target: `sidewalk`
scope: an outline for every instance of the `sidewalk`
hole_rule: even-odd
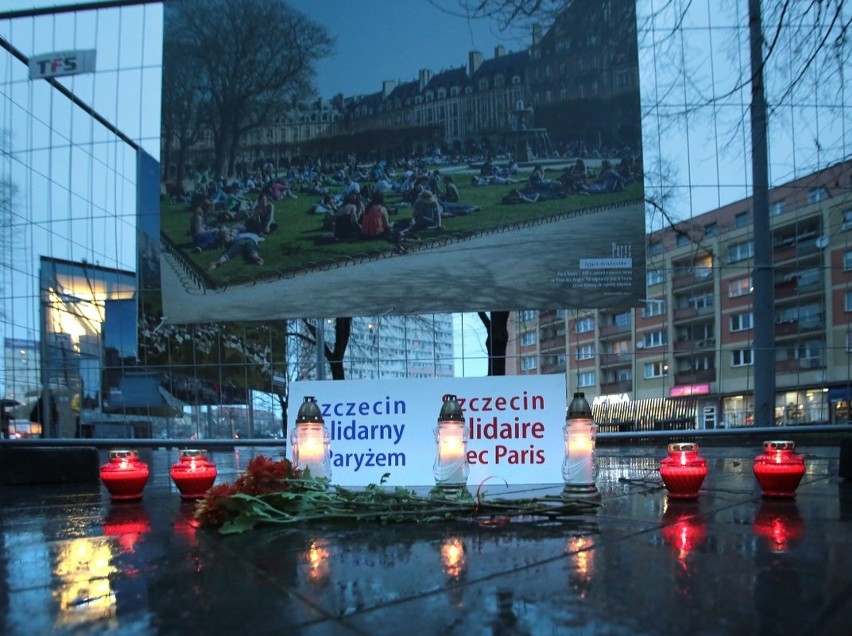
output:
[[[176,451],[148,451],[152,474],[141,503],[112,503],[100,483],[53,486],[5,486],[0,493],[0,626],[3,634],[197,634],[258,636],[268,634],[531,634],[849,634],[852,623],[852,482],[837,479],[837,447],[799,447],[809,467],[794,501],[763,500],[751,470],[758,446],[700,448],[710,470],[697,502],[668,502],[656,469],[666,450],[661,447],[598,449],[600,511],[566,521],[481,527],[465,524],[315,526],[283,529],[270,526],[232,537],[192,527],[193,503],[182,503],[167,474]],[[233,481],[256,450],[212,453],[223,481]],[[560,493],[562,484],[512,490],[527,497]],[[503,486],[490,488],[491,496],[507,496]]]

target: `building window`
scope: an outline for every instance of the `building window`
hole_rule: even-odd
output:
[[[808,203],[816,203],[824,200],[828,198],[828,193],[825,187],[817,187],[815,188],[811,188],[808,193]]]
[[[785,212],[786,208],[785,200],[782,200],[771,203],[769,211],[771,216],[777,216],[782,214]]]
[[[665,345],[667,341],[667,336],[665,331],[660,330],[660,331],[649,332],[644,335],[643,342],[645,347],[656,347]]]
[[[527,346],[534,345],[536,342],[536,333],[532,331],[528,331],[521,334],[521,346]]]
[[[736,367],[751,366],[753,363],[753,355],[751,349],[738,349],[731,352],[732,357],[731,366]]]
[[[852,209],[843,212],[842,217],[842,230],[845,231],[852,229]]]
[[[595,354],[594,345],[590,344],[582,345],[578,347],[576,356],[577,360],[586,360],[594,358]]]
[[[632,324],[632,312],[629,311],[618,314],[614,316],[613,321],[614,325],[621,328],[628,327]]]
[[[535,356],[526,356],[521,358],[521,371],[528,371],[535,370],[537,365]]]
[[[704,233],[705,237],[710,237],[718,235],[718,226],[716,222],[711,222],[704,226]]]
[[[690,241],[688,234],[684,233],[677,233],[676,244],[679,248],[680,247],[688,245]]]
[[[846,351],[848,352],[852,352],[852,332],[848,332],[846,335]]]
[[[596,382],[596,376],[594,371],[587,372],[582,372],[578,374],[577,387],[588,387],[595,386]]]
[[[731,280],[728,284],[728,289],[729,297],[732,298],[747,295],[752,292],[752,280],[751,276]]]
[[[852,291],[845,293],[845,311],[848,312],[852,312]]]
[[[690,297],[688,301],[689,308],[690,307],[697,310],[704,308],[712,308],[714,305],[714,297],[712,293],[703,294]]]
[[[657,361],[644,364],[644,375],[645,379],[661,378],[667,375],[668,369],[668,365],[661,361]]]
[[[536,312],[533,310],[525,310],[521,312],[521,321],[530,321],[535,319]]]
[[[594,317],[585,317],[577,320],[575,328],[576,333],[586,333],[590,332],[594,330]]]
[[[745,313],[736,314],[730,315],[730,332],[735,332],[749,330],[753,328],[753,315],[750,311]]]
[[[644,318],[662,315],[666,312],[665,300],[661,299],[648,300],[643,309],[642,314]]]
[[[650,286],[657,284],[663,283],[665,280],[665,270],[662,268],[652,268],[647,270],[647,285]]]
[[[732,263],[744,260],[753,257],[753,241],[749,240],[740,243],[734,244],[729,247],[728,262]]]
[[[658,255],[662,253],[662,241],[652,241],[649,245],[649,255]]]
[[[744,211],[735,215],[735,228],[743,228],[748,226],[749,222],[749,215],[748,211]]]

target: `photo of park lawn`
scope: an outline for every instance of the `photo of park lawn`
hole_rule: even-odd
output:
[[[161,200],[161,233],[184,257],[188,265],[203,277],[209,287],[217,288],[292,277],[298,274],[390,256],[405,258],[405,252],[476,236],[484,232],[502,229],[522,232],[523,225],[533,220],[552,217],[583,210],[643,199],[642,181],[633,181],[622,192],[591,194],[570,194],[565,198],[521,204],[503,204],[502,198],[513,189],[523,189],[531,169],[523,169],[515,177],[517,184],[477,186],[471,184],[472,170],[456,171],[444,165],[435,167],[443,174],[453,174],[463,203],[479,206],[480,210],[467,215],[443,217],[443,227],[417,231],[417,240],[407,241],[400,245],[389,240],[372,240],[355,237],[324,244],[315,244],[323,234],[323,215],[312,213],[311,208],[322,198],[312,194],[300,194],[298,199],[287,198],[274,202],[274,214],[278,227],[259,244],[259,252],[264,261],[263,265],[249,263],[239,257],[212,271],[208,271],[209,265],[223,253],[223,249],[212,249],[200,252],[194,251],[189,231],[191,211],[186,203]],[[400,205],[401,196],[392,192],[385,195],[391,224],[411,217],[412,207]],[[551,167],[545,176],[555,179],[561,173],[561,168]]]

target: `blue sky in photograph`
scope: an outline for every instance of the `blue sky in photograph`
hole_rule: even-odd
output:
[[[490,20],[466,18],[456,0],[287,0],[289,4],[326,28],[336,40],[333,55],[317,63],[317,86],[320,96],[327,98],[341,92],[347,96],[379,92],[384,80],[411,81],[417,79],[420,68],[428,68],[434,72],[466,65],[470,50],[482,51],[486,59],[493,57],[495,47],[502,44],[507,52],[524,49],[529,43],[529,37],[522,31],[500,32],[496,23]]]

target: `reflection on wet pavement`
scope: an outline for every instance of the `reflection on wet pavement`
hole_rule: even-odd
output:
[[[852,618],[852,484],[837,478],[837,447],[800,448],[808,467],[795,499],[773,500],[762,497],[752,472],[753,447],[701,448],[710,470],[696,501],[669,499],[657,472],[666,448],[599,448],[597,484],[603,503],[598,512],[564,520],[481,525],[471,523],[316,525],[289,528],[263,527],[242,535],[225,536],[195,527],[192,502],[184,501],[167,475],[176,451],[147,451],[152,475],[140,502],[113,502],[100,483],[4,487],[0,493],[0,628],[4,634],[337,634],[341,633],[492,634],[779,634],[784,633],[847,634]],[[256,450],[211,453],[220,471],[217,482],[232,481]],[[562,484],[509,489],[501,485],[493,496],[559,494]]]

